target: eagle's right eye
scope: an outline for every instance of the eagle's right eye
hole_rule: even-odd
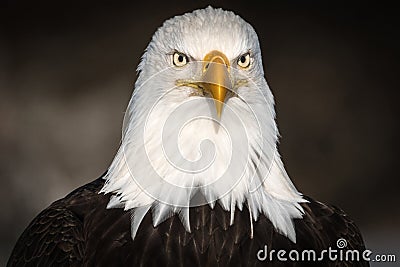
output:
[[[178,67],[181,67],[187,64],[188,62],[188,58],[185,54],[177,52],[174,52],[173,57],[173,64]]]
[[[242,55],[238,58],[237,64],[242,68],[245,69],[249,67],[251,62],[250,53],[246,53]]]

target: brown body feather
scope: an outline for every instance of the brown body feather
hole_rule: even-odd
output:
[[[303,219],[295,219],[295,225],[297,240],[296,244],[277,232],[267,218],[262,215],[254,225],[254,237],[250,238],[251,232],[249,214],[245,207],[242,211],[236,210],[234,223],[230,226],[230,213],[222,209],[218,204],[212,209],[207,205],[190,209],[191,234],[186,231],[176,215],[154,228],[150,211],[144,218],[133,241],[130,234],[131,213],[118,209],[105,209],[110,195],[97,194],[105,182],[100,178],[75,190],[64,198],[53,203],[36,217],[25,230],[17,242],[11,255],[7,266],[211,266],[369,266],[368,262],[325,261],[321,262],[297,262],[261,261],[257,259],[257,252],[266,245],[270,249],[298,250],[301,254],[302,249],[313,249],[318,252],[329,247],[336,249],[336,239],[343,238],[347,240],[347,249],[355,249],[361,251],[365,249],[361,235],[354,223],[342,210],[307,198],[309,202],[302,204],[305,212]]]

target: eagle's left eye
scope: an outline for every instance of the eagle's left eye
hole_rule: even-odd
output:
[[[188,60],[187,56],[185,54],[177,52],[174,52],[173,57],[173,64],[178,67],[181,67],[187,64]]]
[[[250,57],[250,53],[246,53],[242,55],[238,58],[237,64],[242,68],[247,68],[249,67],[251,62]]]

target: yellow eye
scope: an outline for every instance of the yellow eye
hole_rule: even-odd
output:
[[[173,64],[178,67],[181,67],[187,64],[188,60],[187,56],[185,54],[177,52],[176,51],[173,55]]]
[[[248,53],[246,53],[242,55],[238,58],[237,64],[242,68],[248,68],[250,65],[251,61],[250,54]]]

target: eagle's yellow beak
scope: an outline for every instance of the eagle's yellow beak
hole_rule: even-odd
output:
[[[201,85],[205,91],[209,92],[212,96],[214,100],[217,114],[220,119],[222,111],[225,98],[228,90],[232,88],[232,82],[230,78],[229,72],[230,70],[229,61],[225,55],[221,52],[215,50],[210,52],[204,57],[202,70],[203,70]]]

